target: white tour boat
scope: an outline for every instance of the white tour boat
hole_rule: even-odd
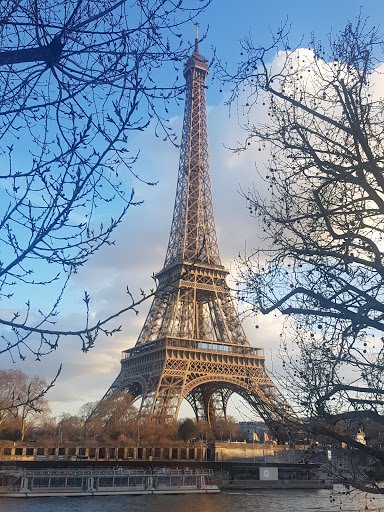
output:
[[[178,469],[164,468],[155,470],[133,469],[127,469],[122,467],[106,468],[91,468],[17,469],[0,469],[0,497],[20,498],[33,497],[60,497],[127,495],[162,494],[203,493],[216,493],[220,492],[218,487],[213,484],[212,470],[196,469]]]

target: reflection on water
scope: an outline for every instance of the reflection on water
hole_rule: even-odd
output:
[[[223,492],[218,495],[165,495],[100,497],[17,499],[0,499],[0,512],[239,512],[335,512],[339,511],[348,512],[364,512],[368,511],[384,512],[384,497],[378,496],[367,496],[362,493],[354,493],[350,495],[333,494],[328,490],[309,491],[287,490],[266,490],[258,491]]]

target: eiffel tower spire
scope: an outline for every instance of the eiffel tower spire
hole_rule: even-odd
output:
[[[196,37],[195,50],[187,62],[184,69],[184,75],[186,82],[186,97],[177,188],[173,218],[168,248],[165,260],[165,267],[181,261],[197,261],[212,264],[221,265],[213,212],[209,162],[208,133],[206,103],[206,81],[209,71],[206,59],[200,55],[198,47],[198,37]]]
[[[195,49],[185,65],[186,97],[175,204],[168,247],[163,268],[156,276],[158,284],[153,302],[135,347],[125,350],[122,355],[121,371],[104,398],[117,391],[129,392],[135,401],[141,399],[139,410],[140,417],[161,422],[177,419],[181,403],[185,398],[192,407],[197,418],[213,423],[218,416],[225,417],[229,398],[234,392],[243,397],[259,416],[263,418],[275,432],[282,431],[284,425],[297,418],[265,371],[263,349],[251,347],[245,334],[226,280],[229,272],[221,265],[214,218],[210,176],[206,98],[206,80],[209,70],[206,59],[199,53],[198,36],[196,31]]]

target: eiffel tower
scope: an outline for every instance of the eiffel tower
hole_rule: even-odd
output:
[[[197,420],[205,420],[212,424],[218,416],[226,418],[228,401],[233,393],[239,394],[281,439],[292,420],[297,424],[297,418],[266,372],[262,349],[251,346],[244,331],[226,280],[229,273],[221,263],[215,227],[210,177],[206,99],[206,79],[209,72],[207,61],[199,52],[197,32],[195,49],[185,65],[186,97],[176,196],[170,236],[163,269],[156,274],[157,286],[154,299],[136,345],[122,353],[121,371],[103,399],[116,392],[128,392],[135,401],[141,398],[139,418],[163,422],[177,420],[181,403],[185,399],[191,405]]]

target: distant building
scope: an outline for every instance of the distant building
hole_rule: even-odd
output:
[[[239,425],[244,433],[245,439],[249,442],[267,442],[271,440],[273,435],[267,425],[263,421],[255,422],[250,421],[248,422],[239,422]]]
[[[361,444],[366,445],[365,433],[364,432],[362,429],[361,427],[357,432],[355,440]]]

